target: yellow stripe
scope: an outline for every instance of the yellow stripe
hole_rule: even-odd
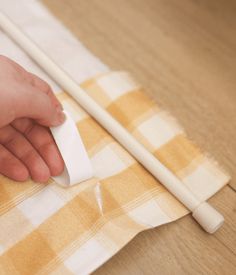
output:
[[[53,259],[56,255],[47,242],[44,237],[43,238],[37,229],[29,235],[24,239],[16,244],[15,246],[8,250],[5,254],[1,256],[0,261],[1,265],[2,264],[9,262],[15,267],[16,271],[21,274],[28,275],[36,274],[41,268],[49,263],[51,259]]]
[[[102,140],[110,137],[111,138],[109,134],[93,119],[90,117],[89,117],[77,123],[77,126],[79,130],[81,137],[85,146],[87,150],[91,150],[91,149],[102,141]]]
[[[195,146],[192,142],[188,140],[184,134],[180,134],[175,137],[155,151],[154,155],[167,167],[173,172],[176,174],[191,164],[195,159],[200,157],[201,153],[198,147]]]
[[[121,96],[110,104],[107,108],[106,108],[108,112],[124,126],[127,127],[129,126],[131,122],[136,120],[145,113],[155,106],[155,102],[150,100],[142,91],[133,91]]]
[[[23,183],[13,181],[8,178],[5,177],[0,175],[0,215],[3,214],[18,203],[31,195],[45,187],[45,185],[38,183],[36,183],[31,180],[29,180]]]
[[[98,86],[96,82],[94,83],[90,83],[90,85],[86,87],[86,91],[100,106],[104,107],[108,106],[111,102],[111,99],[109,97],[99,85]],[[82,86],[83,88],[83,85]]]

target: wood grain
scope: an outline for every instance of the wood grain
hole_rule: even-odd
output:
[[[213,236],[209,236],[198,227],[190,216],[184,218],[172,224],[148,231],[141,234],[101,268],[97,270],[96,274],[227,274],[236,274],[236,168],[236,51],[236,2],[232,0],[226,2],[222,0],[181,0],[145,0],[102,0],[43,0],[47,7],[96,55],[113,69],[129,70],[158,102],[162,106],[170,111],[182,124],[191,138],[212,155],[227,169],[232,176],[232,180],[229,186],[211,199],[212,203],[226,216],[226,223],[222,229]]]
[[[227,218],[225,226],[214,235],[210,235],[204,232],[193,220],[190,215],[184,218],[168,225],[162,226],[158,228],[144,232],[139,235],[129,244],[124,248],[113,258],[95,272],[96,275],[121,274],[213,274],[231,274],[235,274],[236,270],[236,246],[235,233],[236,235],[235,225],[236,219],[234,215],[232,220],[233,211],[232,210],[236,203],[235,195],[228,187],[226,189],[214,197],[211,201],[213,205],[217,206]],[[226,206],[220,205],[219,201],[227,200],[230,197],[232,204]]]

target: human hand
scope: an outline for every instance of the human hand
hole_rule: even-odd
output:
[[[64,168],[64,162],[49,130],[47,127],[60,125],[64,120],[64,116],[61,105],[54,95],[49,85],[38,77],[26,71],[19,65],[6,57],[0,55],[0,173],[16,181],[26,181],[30,176],[34,181],[45,182],[52,176],[60,175]]]

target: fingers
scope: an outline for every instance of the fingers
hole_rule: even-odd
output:
[[[26,88],[18,93],[19,94],[18,98],[18,102],[16,102],[15,107],[15,118],[20,118],[25,117],[34,119],[40,124],[47,126],[57,126],[64,122],[65,117],[62,111],[61,105],[55,104],[50,98],[48,94],[29,84]]]
[[[62,106],[59,100],[57,99],[48,83],[43,80],[37,76],[32,73],[28,73],[29,78],[29,82],[34,86],[40,90],[48,95],[55,106],[60,106],[62,110]]]
[[[31,144],[22,134],[17,131],[11,126],[6,126],[0,130],[0,143],[19,160],[23,163],[25,167],[27,167],[30,174],[33,180],[39,182],[47,182],[50,176],[50,172],[47,165],[39,154]],[[14,169],[12,166],[11,170],[13,171]]]
[[[0,56],[1,77],[0,81],[1,103],[0,107],[1,111],[0,122],[0,155],[0,172],[16,180],[25,180],[31,174],[32,178],[37,181],[47,181],[51,174],[56,175],[63,171],[64,165],[63,161],[51,135],[47,129],[38,125],[38,123],[47,126],[56,126],[61,124],[65,118],[60,102],[56,98],[49,85],[38,77],[28,72],[18,64],[9,59]],[[33,124],[31,120],[27,119],[17,122],[18,118],[31,118],[36,120],[37,124]],[[15,128],[9,124],[15,121]],[[26,124],[26,128],[21,128]]]
[[[39,123],[46,126],[58,126],[64,121],[65,117],[60,103],[56,98],[48,84],[38,77],[28,72],[18,64],[8,58],[0,56],[0,66],[1,72],[0,77],[1,107],[0,127],[4,126],[11,122],[15,119],[23,117],[33,118]]]
[[[24,164],[11,153],[2,145],[0,143],[0,173],[16,181],[24,181],[28,179],[29,175],[28,171]]]
[[[62,173],[64,169],[64,162],[51,134],[48,129],[35,123],[31,120],[27,119],[18,119],[12,123],[13,127],[23,134],[26,137],[41,156],[49,168],[51,176],[55,176]]]

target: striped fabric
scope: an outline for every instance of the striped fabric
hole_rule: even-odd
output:
[[[20,185],[0,175],[0,256],[0,274],[20,274],[24,275],[41,274],[86,274],[91,272],[111,257],[133,238],[137,233],[175,220],[187,214],[187,210],[123,148],[65,92],[62,92],[60,88],[41,72],[39,68],[30,60],[10,41],[1,32],[2,50],[22,64],[27,64],[27,69],[37,72],[51,83],[57,95],[64,107],[72,116],[77,125],[95,170],[95,177],[90,180],[67,189],[60,187],[52,180],[45,185],[29,181]],[[126,72],[104,72],[109,70],[75,43],[69,44],[92,60],[86,69],[92,74],[96,67],[100,74],[85,81],[81,85],[88,94],[120,122],[125,127],[165,165],[182,180],[185,185],[201,200],[206,200],[226,184],[229,178],[219,167],[205,156],[187,137],[179,125],[153,101],[148,98],[142,87]],[[44,10],[41,6],[37,6],[37,11],[31,19],[27,15],[26,1],[22,1],[24,19],[37,21],[44,13],[44,20],[48,20],[47,35],[37,37],[48,42],[56,43],[58,38],[53,36],[54,29],[49,27],[56,23]],[[74,59],[67,63],[68,59],[67,55],[58,57],[58,63],[64,63],[67,69],[72,72],[79,56],[75,54]],[[57,25],[59,33],[69,41],[75,41],[64,30],[62,26]],[[35,11],[31,6],[30,14]],[[70,46],[66,45],[69,54]],[[90,66],[94,68],[89,70]]]
[[[24,184],[19,184],[2,177],[0,186],[1,206],[1,215],[0,220],[1,228],[0,239],[2,255],[0,261],[1,268],[9,274],[50,274],[82,274],[90,272],[113,255],[140,231],[172,221],[188,213],[186,209],[156,180],[121,147],[106,131],[81,109],[77,103],[66,93],[59,93],[58,97],[76,122],[95,170],[95,177],[88,181],[67,189],[62,188],[51,181],[46,185],[38,184],[31,181]],[[141,87],[125,72],[110,72],[84,82],[82,86],[87,92],[94,99],[118,120],[160,160],[175,173],[192,192],[202,200],[207,199],[222,187],[228,180],[227,176],[201,153],[199,149],[187,139],[182,129],[162,110],[146,96]]]

